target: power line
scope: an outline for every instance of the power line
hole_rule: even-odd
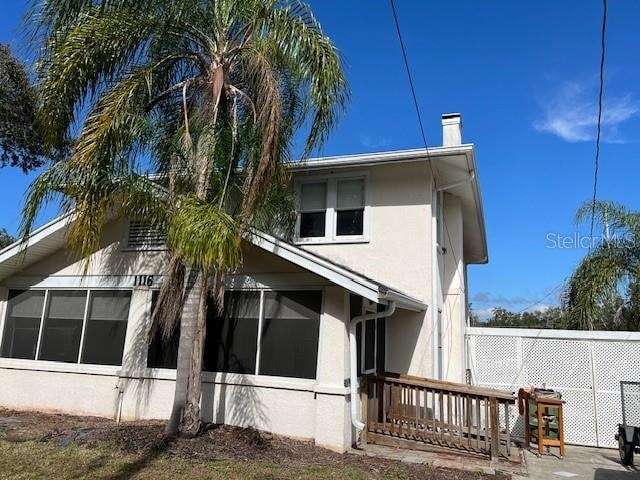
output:
[[[592,206],[592,210],[590,230],[590,239],[592,239],[595,220],[595,216],[597,193],[599,168],[600,146],[601,130],[603,106],[604,80],[605,52],[606,18],[607,20],[607,0],[603,0],[603,10],[601,36],[601,57],[600,61],[598,110],[597,127],[594,176]],[[591,240],[589,250],[591,250],[592,241]]]
[[[400,45],[411,92],[414,105],[421,134],[427,158],[427,162],[433,179],[434,179],[434,185],[437,186],[437,176],[432,164],[432,161],[429,150],[419,105],[408,59],[408,57],[403,39],[396,8],[395,0],[390,0],[391,7],[394,21]],[[459,265],[455,253],[452,247],[451,252],[454,258],[455,264]],[[444,216],[442,214],[442,221],[448,234],[448,230]]]
[[[516,312],[513,312],[516,314],[520,314],[525,312],[531,308],[542,303],[542,302],[556,292],[562,287],[564,286],[564,282],[563,282],[551,290],[545,295],[535,302],[520,310]]]
[[[432,161],[429,150],[424,127],[414,84],[406,50],[404,43],[394,0],[390,0],[393,17],[401,49],[405,67],[411,91],[416,113],[417,119],[427,158],[427,162],[434,182],[434,188],[436,188],[438,183],[436,173],[433,167]],[[450,251],[453,257],[455,266],[456,273],[459,274],[458,260],[453,247],[453,244],[445,218],[444,213],[439,217],[441,217],[445,232],[451,246]],[[457,295],[455,300],[448,312],[447,332],[451,324],[452,314],[461,295]],[[446,268],[446,262],[443,262],[443,276],[445,276]],[[462,289],[458,292],[461,294],[466,293]],[[447,363],[447,376],[448,370],[451,364]],[[450,336],[450,343],[453,338]],[[438,262],[437,258],[433,261]],[[444,297],[443,299],[443,308],[444,306]]]
[[[428,149],[426,137],[421,115],[413,82],[411,72],[407,55],[400,27],[394,0],[390,0],[392,10],[397,33],[403,56],[405,66],[416,111],[418,121],[424,145],[428,156]]]

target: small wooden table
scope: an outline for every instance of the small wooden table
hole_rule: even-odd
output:
[[[538,450],[540,454],[544,454],[544,447],[559,447],[560,457],[563,458],[565,450],[563,420],[563,406],[565,402],[559,399],[541,396],[529,395],[525,402],[525,419],[526,423],[525,436],[525,446],[529,449],[531,437],[530,411],[529,406],[530,402],[535,402],[536,406],[536,415],[537,431],[535,435],[537,439]],[[551,419],[555,417],[557,423],[558,439],[551,438],[549,434]],[[557,413],[551,414],[554,409]]]

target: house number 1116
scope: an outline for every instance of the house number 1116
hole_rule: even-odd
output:
[[[140,286],[144,286],[149,287],[153,286],[153,275],[136,275],[134,278],[134,286],[138,287]]]

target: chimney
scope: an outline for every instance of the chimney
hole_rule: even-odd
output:
[[[443,139],[442,146],[453,146],[462,144],[462,122],[460,113],[448,113],[442,115]]]

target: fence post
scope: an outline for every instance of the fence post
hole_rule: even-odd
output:
[[[497,459],[499,454],[500,441],[499,422],[498,400],[494,397],[491,397],[490,402],[490,417],[491,433],[490,431],[491,439],[491,449],[490,451],[492,459]]]

